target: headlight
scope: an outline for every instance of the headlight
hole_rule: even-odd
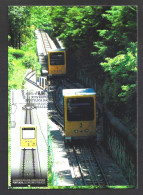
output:
[[[74,130],[75,133],[79,132],[77,131],[79,130]]]
[[[88,129],[85,129],[84,132],[88,132]]]

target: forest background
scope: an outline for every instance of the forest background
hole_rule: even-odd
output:
[[[71,58],[68,65],[69,75],[74,75],[79,71],[83,70],[87,74],[84,76],[88,76],[96,78],[97,90],[97,100],[103,104],[106,104],[109,109],[120,119],[122,123],[128,127],[133,135],[136,136],[137,130],[137,48],[137,6],[58,6],[9,6],[8,11],[8,19],[9,27],[8,42],[9,48],[8,57],[9,89],[21,88],[25,72],[28,68],[40,70],[36,54],[36,40],[33,32],[37,29],[43,29],[49,32],[54,36],[58,37],[63,43],[67,51],[67,56]]]

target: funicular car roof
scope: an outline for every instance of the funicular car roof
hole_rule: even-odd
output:
[[[63,89],[63,96],[70,96],[85,95],[95,95],[96,94],[94,89],[90,88],[84,88],[82,89]]]

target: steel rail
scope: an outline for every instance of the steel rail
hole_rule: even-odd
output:
[[[86,184],[87,183],[91,185],[94,185],[95,184],[93,176],[93,173],[91,172],[91,168],[93,171],[90,159],[89,160],[88,156],[85,158],[86,151],[84,151],[88,148],[83,147],[83,143],[82,146],[80,144],[79,146],[81,153],[81,154],[83,158],[84,159],[80,161],[85,164],[83,165],[85,166],[87,171],[88,171],[89,175],[90,179],[91,180],[87,181],[89,178],[86,178]]]
[[[60,109],[57,103],[56,98],[56,93],[54,92],[52,92],[53,95],[53,99],[55,107],[59,113],[63,118],[64,114]]]
[[[42,34],[41,30],[39,30],[41,36],[43,48],[44,48],[46,54],[47,54],[46,47],[44,43],[43,35]]]
[[[48,43],[47,47],[48,45],[51,50],[52,48],[52,47],[49,40],[48,36],[46,32],[40,30],[40,34],[42,39],[42,44],[44,48],[46,55],[48,54],[48,53],[46,46],[46,42],[45,44],[46,40]],[[44,39],[45,39],[45,40],[44,41]]]
[[[100,170],[100,174],[101,173],[103,178],[106,185],[109,185],[108,181],[103,171],[99,161],[97,160],[95,152],[93,149],[93,147],[90,143],[90,152],[91,150],[93,157],[94,155],[94,160],[95,160]]]
[[[24,149],[23,149],[23,156],[22,169],[22,178],[24,178],[24,172],[25,160],[25,154],[26,150]]]
[[[35,69],[34,71],[31,71],[26,75],[25,76],[22,83],[22,87],[21,88],[23,89],[24,88],[25,80],[27,81],[28,80],[35,74],[36,74],[36,73]],[[21,91],[23,99],[25,99],[24,90],[22,90]],[[28,79],[27,77],[30,75],[30,77]],[[31,75],[29,74],[34,73]]]
[[[74,145],[72,145],[73,151],[75,155],[76,160],[78,164],[80,173],[82,178],[82,180],[85,186],[87,185],[86,180],[84,176],[80,162],[78,157],[76,153],[76,150]]]
[[[25,116],[25,124],[27,124],[27,108],[26,110],[25,113],[26,111]]]
[[[30,120],[30,124],[32,124],[32,114],[31,110],[29,110]]]
[[[86,144],[87,145],[81,144],[74,144],[76,145],[72,145],[73,151],[77,162],[82,179],[84,185],[93,185],[104,186],[108,185],[108,182],[104,180],[103,175],[105,176],[104,174],[102,175],[103,172],[101,172],[102,170],[101,168],[94,159],[94,157],[92,153],[91,152],[91,148]],[[85,171],[89,174],[86,176],[84,176],[84,171]],[[97,173],[100,177],[98,180]],[[76,151],[79,150],[80,152],[80,153]]]
[[[48,37],[48,34],[46,32],[45,35],[47,39],[48,43],[50,47],[51,50],[52,48],[52,47]]]
[[[82,177],[80,172],[80,168],[79,167],[76,158],[75,160],[75,156],[73,150],[73,149],[70,145],[70,143],[66,143],[66,151],[68,155],[68,157],[70,161],[69,163],[71,167],[72,166],[74,177],[74,183],[77,183],[78,186],[80,181],[80,186],[81,186],[83,182]],[[78,168],[78,172],[77,174],[77,170]]]
[[[95,185],[98,183],[99,184],[97,177],[97,175],[95,173],[95,166],[93,167],[91,160],[87,155],[87,159],[85,158],[85,161],[86,165],[88,160],[89,166],[90,164],[88,171],[89,172],[92,184]],[[82,149],[87,150],[85,149],[89,149],[83,144],[82,145]],[[90,167],[91,169],[93,171],[90,171]],[[85,157],[85,152],[84,151],[84,155]],[[93,162],[93,159],[92,160]]]
[[[23,150],[23,155],[22,170],[22,178],[28,178],[26,177],[31,178],[36,178],[36,175],[35,162],[34,149],[27,149],[29,150],[23,149],[22,152]],[[30,171],[29,173],[29,168],[31,168]],[[31,161],[28,160],[31,159]],[[30,153],[30,158],[29,156]],[[29,163],[31,164],[28,164]]]
[[[36,71],[35,70],[30,72],[30,73],[29,73],[24,77],[26,79],[27,78],[27,79],[30,79],[32,76],[36,74]],[[30,75],[30,77],[29,78],[27,78]],[[31,74],[32,73],[32,74]],[[31,74],[31,75],[30,74]]]
[[[33,169],[34,179],[36,176],[35,166],[34,155],[34,149],[32,149],[32,157]]]

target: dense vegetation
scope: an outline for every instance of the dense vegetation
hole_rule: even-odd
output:
[[[119,117],[124,124],[129,127],[134,134],[136,134],[136,90],[137,68],[137,6],[75,6],[71,7],[67,6],[39,7],[33,6],[35,7],[27,7],[28,16],[29,22],[26,23],[31,25],[33,29],[40,28],[44,29],[61,39],[67,50],[69,55],[68,54],[69,65],[68,69],[73,74],[83,69],[87,76],[95,77],[97,84],[97,96],[99,101],[106,104],[114,112],[115,116]],[[24,32],[28,34],[28,31]],[[23,32],[23,27],[21,33]]]
[[[136,95],[137,63],[137,6],[55,6],[51,7],[41,6],[9,6],[8,16],[9,22],[9,37],[8,41],[9,45],[9,60],[8,64],[9,78],[9,90],[12,88],[20,88],[23,77],[26,69],[30,67],[33,68],[36,64],[36,48],[34,34],[34,29],[41,28],[47,30],[53,35],[58,37],[61,39],[67,50],[69,59],[68,70],[71,71],[74,76],[78,71],[83,70],[87,76],[95,77],[97,84],[97,97],[100,102],[107,104],[108,108],[118,117],[119,117],[124,124],[129,127],[132,133],[136,134]]]
[[[97,86],[97,92],[98,100],[107,104],[107,105],[114,113],[118,117],[135,133],[136,131],[136,94],[137,60],[137,21],[136,6],[92,6],[79,7],[73,6],[75,7],[50,7],[48,10],[50,24],[47,28],[51,27],[55,36],[58,36],[63,42],[66,47],[76,58],[78,66],[75,66],[72,70],[78,71],[81,69],[86,70],[86,75],[96,78]]]

